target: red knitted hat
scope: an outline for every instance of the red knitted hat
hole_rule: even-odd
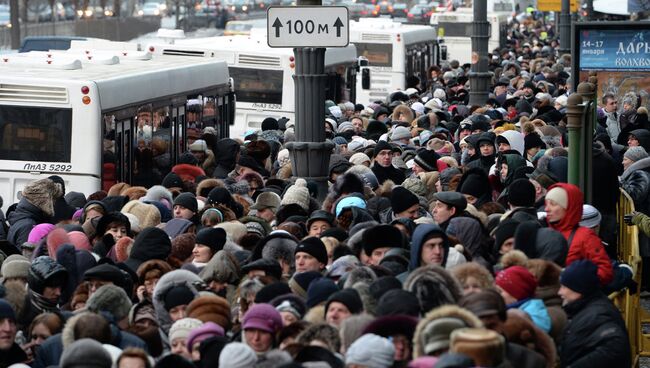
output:
[[[495,282],[499,287],[507,292],[519,301],[533,296],[537,286],[537,282],[535,278],[529,270],[521,266],[511,266],[497,274]]]

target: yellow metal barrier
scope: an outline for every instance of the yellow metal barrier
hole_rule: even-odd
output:
[[[650,356],[650,334],[642,334],[642,323],[650,322],[650,315],[641,308],[640,303],[640,292],[642,265],[639,249],[638,232],[638,226],[627,226],[623,220],[623,214],[634,212],[634,203],[630,196],[621,188],[619,202],[617,211],[618,225],[618,259],[630,265],[634,271],[634,280],[639,284],[639,289],[635,294],[631,295],[628,289],[613,293],[609,297],[621,312],[627,327],[631,348],[633,366],[638,366],[638,362],[639,356]]]

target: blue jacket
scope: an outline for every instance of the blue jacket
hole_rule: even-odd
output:
[[[541,299],[525,299],[512,304],[508,305],[508,309],[515,308],[519,309],[527,313],[531,318],[534,324],[545,332],[549,333],[551,329],[551,320],[545,305]]]

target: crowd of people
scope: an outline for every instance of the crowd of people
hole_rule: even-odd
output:
[[[625,220],[650,231],[650,196],[648,113],[635,94],[626,94],[619,111],[614,94],[603,96],[593,148],[593,205],[584,204],[581,190],[568,182],[566,110],[571,59],[558,54],[552,28],[532,15],[517,17],[509,36],[509,47],[491,54],[492,91],[485,106],[468,106],[468,69],[455,61],[430,68],[426,86],[417,78],[409,78],[410,86],[370,105],[326,102],[325,131],[334,148],[329,162],[329,193],[318,193],[318,185],[293,174],[290,152],[283,145],[295,140],[293,120],[265,118],[260,131],[249,132],[243,141],[227,138],[216,140],[207,129],[160,184],[147,188],[119,182],[98,193],[69,192],[58,175],[28,183],[19,202],[9,205],[0,232],[1,287],[0,292],[0,367],[123,368],[184,367],[369,367],[630,367],[630,343],[623,319],[606,294],[633,286],[632,268],[616,260],[616,205],[620,186],[632,196],[639,211]],[[641,253],[648,256],[650,242],[643,238]]]

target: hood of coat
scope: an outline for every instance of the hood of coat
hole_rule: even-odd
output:
[[[203,283],[200,277],[194,273],[190,271],[180,269],[169,272],[163,275],[155,286],[152,300],[158,319],[158,323],[167,334],[172,323],[171,317],[168,312],[164,307],[164,299],[168,291],[173,288],[179,286],[184,286],[188,288],[194,293],[195,297],[200,293],[196,286]]]
[[[412,236],[411,243],[411,256],[409,269],[413,270],[420,267],[421,259],[421,252],[423,243],[425,242],[434,235],[438,235],[443,238],[444,242],[443,244],[444,250],[443,261],[441,265],[443,267],[445,266],[448,257],[450,245],[449,240],[444,230],[437,225],[429,224],[422,224],[417,226]]]
[[[505,138],[508,142],[512,149],[518,151],[523,157],[525,154],[525,147],[524,136],[520,132],[513,130],[507,130],[500,134],[500,138],[501,137]]]
[[[557,187],[563,188],[567,192],[568,200],[568,204],[565,216],[559,221],[555,223],[548,222],[550,227],[563,233],[577,227],[581,219],[583,210],[583,195],[579,188],[573,184],[563,183],[557,183],[548,188],[550,190]]]
[[[217,164],[218,165],[225,168],[230,170],[234,169],[236,162],[238,153],[240,152],[240,146],[238,142],[229,138],[225,138],[218,141],[216,147],[216,151],[215,156]]]

